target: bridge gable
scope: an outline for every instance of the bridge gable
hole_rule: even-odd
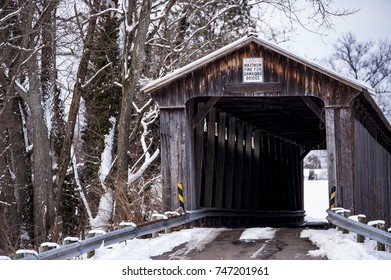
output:
[[[256,37],[252,36],[243,38],[229,45],[170,74],[147,85],[142,91],[150,94],[158,103],[162,107],[184,106],[186,102],[192,98],[206,96],[252,97],[271,96],[312,96],[336,102],[346,99],[350,99],[353,92],[361,92],[363,88],[362,84],[325,69],[318,65],[298,57]],[[243,83],[243,58],[263,58],[263,82]]]

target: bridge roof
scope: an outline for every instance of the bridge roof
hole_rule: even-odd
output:
[[[361,92],[366,91],[370,92],[374,90],[367,84],[361,81],[350,78],[326,68],[312,61],[308,60],[290,52],[271,42],[260,38],[255,34],[249,34],[199,59],[160,78],[153,81],[142,88],[143,92],[148,93],[189,73],[224,56],[252,42],[264,46],[277,53],[279,53],[295,61],[313,69],[323,74],[341,82]]]

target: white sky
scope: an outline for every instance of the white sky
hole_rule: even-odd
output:
[[[341,35],[350,31],[357,36],[357,40],[366,41],[371,39],[375,41],[382,40],[387,38],[391,40],[390,16],[391,14],[391,1],[387,0],[334,0],[335,7],[344,8],[361,9],[356,14],[342,18],[338,18],[333,21],[334,25],[333,30],[327,31],[327,36],[322,37],[316,34],[301,30],[297,36],[291,36],[292,41],[281,45],[286,49],[310,60],[320,60],[326,57],[332,52],[334,44]]]

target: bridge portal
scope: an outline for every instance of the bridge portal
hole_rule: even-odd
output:
[[[354,213],[365,213],[369,219],[383,219],[391,223],[391,127],[370,96],[370,89],[358,81],[349,79],[286,51],[275,45],[251,35],[242,38],[160,79],[154,81],[143,88],[160,106],[161,160],[164,205],[167,210],[178,209],[177,188],[178,183],[182,184],[186,209],[211,208],[226,210],[222,216],[208,219],[209,225],[254,225],[299,224],[304,220],[303,190],[303,159],[312,149],[327,149],[328,159],[329,189],[337,186],[336,205],[349,209]]]

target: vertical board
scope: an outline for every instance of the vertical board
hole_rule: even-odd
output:
[[[258,129],[254,129],[254,148],[253,152],[252,169],[251,192],[251,209],[254,210],[259,210],[259,199],[261,191],[259,190],[261,189],[260,182],[260,176],[262,176],[261,167],[260,168],[261,156],[261,133]]]
[[[242,191],[243,166],[244,147],[243,143],[244,139],[244,124],[241,120],[237,121],[237,130],[235,150],[235,159],[234,182],[234,209],[241,209]]]
[[[243,164],[244,168],[243,183],[242,190],[243,188],[242,194],[243,192],[242,199],[242,209],[249,209],[251,208],[250,204],[251,200],[251,191],[253,187],[251,184],[252,172],[252,164],[253,142],[253,138],[252,131],[253,129],[251,125],[246,124],[245,127],[245,139],[244,156],[244,160]]]
[[[202,175],[203,164],[204,144],[204,121],[200,121],[195,129],[194,136],[195,137],[194,142],[194,165],[195,163],[194,170],[195,183],[196,203],[196,208],[200,208],[201,206],[201,197]],[[198,110],[196,111],[198,112],[202,110],[204,103],[199,102],[197,105]]]
[[[227,209],[232,209],[233,207],[234,182],[235,162],[236,161],[235,154],[235,150],[236,128],[236,119],[233,117],[229,117],[227,134],[228,140],[227,154],[226,173],[225,203],[224,207]]]
[[[225,173],[224,175],[225,167],[225,156],[226,148],[225,146],[226,142],[225,138],[226,124],[226,113],[221,111],[218,115],[218,135],[217,146],[216,169],[216,197],[215,206],[218,208],[223,208],[224,188],[224,183]]]
[[[213,203],[214,197],[214,190],[213,186],[214,184],[215,156],[215,109],[213,108],[208,112],[207,123],[207,141],[205,161],[205,169],[207,173],[205,177],[204,192],[204,207],[214,207]]]

